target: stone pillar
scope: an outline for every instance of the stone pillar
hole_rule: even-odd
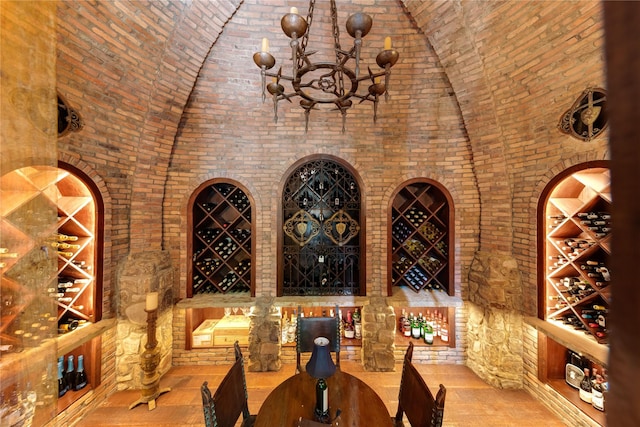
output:
[[[471,266],[469,276],[470,300],[467,336],[469,344],[467,365],[489,384],[501,388],[523,388],[523,335],[521,310],[522,304],[522,285],[520,275],[516,261],[511,256],[477,252]]]
[[[160,362],[157,369],[161,376],[171,367],[172,351],[172,326],[173,286],[174,272],[168,252],[160,251],[129,255],[119,270],[118,278],[118,315],[116,361],[116,381],[118,390],[133,389],[140,389],[143,374],[140,364],[140,357],[146,343],[147,314],[144,310],[147,292],[159,292],[158,315],[156,333],[158,343],[157,347],[160,351]]]
[[[393,371],[395,367],[394,351],[395,347],[394,341],[395,337],[396,319],[395,312],[392,307],[387,304],[384,297],[371,297],[368,305],[362,306],[362,353],[361,357],[364,369],[368,371]]]
[[[248,370],[253,372],[274,371],[279,371],[282,364],[280,354],[281,350],[280,339],[281,335],[280,330],[280,314],[276,307],[273,305],[274,301],[273,297],[260,297],[255,300],[255,305],[252,309],[250,316]]]

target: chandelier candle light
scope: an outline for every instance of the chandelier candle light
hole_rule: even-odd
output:
[[[385,37],[384,48],[376,57],[376,62],[382,70],[374,73],[369,66],[367,75],[360,76],[360,56],[362,45],[362,40],[370,31],[373,21],[369,15],[362,13],[356,13],[347,18],[346,29],[350,36],[354,38],[354,46],[348,51],[343,50],[340,45],[337,21],[337,10],[335,0],[331,0],[331,13],[334,42],[335,62],[312,62],[309,57],[316,52],[306,50],[316,0],[310,0],[309,11],[306,19],[298,14],[298,9],[294,7],[281,20],[282,31],[291,39],[290,44],[292,52],[292,75],[288,76],[282,74],[282,67],[275,73],[267,71],[275,66],[276,60],[269,52],[269,42],[267,38],[262,39],[261,51],[253,55],[254,62],[261,69],[262,97],[264,103],[267,90],[272,96],[274,108],[274,122],[278,121],[278,102],[285,99],[290,102],[292,97],[301,96],[300,105],[305,111],[305,133],[308,129],[310,111],[320,104],[334,104],[342,116],[342,132],[345,133],[346,113],[353,105],[351,98],[358,98],[360,103],[368,101],[373,103],[375,123],[377,116],[377,105],[380,96],[384,94],[387,101],[391,68],[397,61],[400,55],[392,48],[391,37]],[[369,80],[370,84],[366,93],[357,93],[359,84],[362,80]],[[292,91],[286,92],[280,80],[287,80],[291,82]],[[347,65],[350,60],[355,60],[355,66],[353,70]],[[266,83],[267,76],[274,78],[271,83]],[[384,82],[380,81],[384,75]]]

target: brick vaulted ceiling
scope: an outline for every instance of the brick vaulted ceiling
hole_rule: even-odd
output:
[[[531,220],[531,212],[519,212],[513,204],[528,204],[540,175],[560,164],[572,152],[571,141],[556,132],[557,119],[586,86],[604,86],[603,34],[599,1],[464,1],[386,0],[337,2],[341,23],[349,13],[364,9],[374,17],[374,28],[365,41],[365,50],[378,51],[385,36],[390,35],[402,58],[393,71],[390,102],[380,104],[378,124],[372,125],[370,106],[362,104],[348,114],[346,135],[341,135],[337,112],[312,113],[309,133],[305,135],[302,114],[296,106],[281,105],[279,124],[273,124],[271,106],[260,104],[259,73],[251,59],[263,36],[269,37],[278,61],[288,66],[288,42],[279,29],[279,18],[292,5],[307,10],[303,1],[228,0],[158,1],[151,2],[66,0],[58,3],[58,89],[82,114],[86,124],[84,131],[59,140],[61,154],[92,165],[107,183],[114,201],[113,248],[134,253],[167,245],[167,236],[177,236],[184,228],[179,215],[169,216],[166,211],[179,210],[180,199],[166,193],[193,190],[194,184],[221,172],[246,183],[250,173],[264,168],[264,158],[251,157],[258,149],[279,156],[280,170],[275,164],[264,176],[273,188],[279,181],[279,172],[302,156],[319,152],[342,156],[363,170],[375,171],[379,158],[398,158],[398,177],[410,177],[414,166],[423,177],[431,174],[450,185],[455,196],[481,208],[475,227],[481,236],[479,249],[510,252],[514,245],[514,230]],[[326,42],[329,9],[319,0],[314,25]],[[378,181],[362,174],[365,185],[398,184],[398,179],[384,172]],[[233,170],[234,157],[242,157],[253,171]],[[600,146],[587,146],[585,160],[595,156]],[[415,165],[416,154],[433,159]],[[342,28],[343,46],[350,41]],[[370,64],[375,53],[365,53]],[[371,161],[362,152],[378,156]],[[165,222],[148,219],[164,216]],[[216,173],[206,168],[215,163]]]

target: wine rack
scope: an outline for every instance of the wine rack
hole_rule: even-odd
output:
[[[279,260],[279,286],[278,295],[312,296],[317,295],[360,295],[364,293],[361,263],[361,244],[363,237],[360,228],[360,208],[361,198],[359,186],[352,172],[346,167],[335,161],[327,159],[319,159],[307,162],[297,167],[288,178],[283,191],[283,253]]]
[[[192,195],[191,255],[189,276],[191,281],[190,295],[209,293],[221,293],[254,292],[253,280],[254,280],[252,251],[252,204],[245,190],[235,183],[214,180],[204,184]]]
[[[389,243],[391,247],[389,253],[389,295],[393,294],[393,287],[405,287],[417,292],[425,290],[442,291],[452,295],[453,291],[452,268],[453,262],[449,249],[453,243],[453,234],[450,228],[453,213],[452,205],[447,192],[435,182],[429,180],[421,179],[409,181],[401,186],[392,200],[390,211]]]
[[[610,285],[611,281],[610,261],[611,249],[611,200],[609,168],[589,168],[574,172],[558,182],[550,192],[546,203],[543,224],[545,232],[544,247],[544,280],[541,318],[558,323],[579,333],[584,332],[601,344],[607,343],[607,316],[611,295]]]
[[[2,324],[0,328],[1,343],[21,347],[36,347],[44,340],[52,337],[51,331],[67,332],[79,324],[99,320],[100,312],[98,289],[95,276],[97,211],[93,194],[85,183],[68,170],[52,167],[39,166],[21,168],[4,175],[0,181],[3,200],[1,216],[2,235],[0,261],[2,268]]]

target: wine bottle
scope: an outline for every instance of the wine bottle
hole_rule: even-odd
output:
[[[417,339],[421,338],[420,337],[420,325],[417,317],[413,317],[411,321],[411,337]]]
[[[579,395],[580,399],[588,403],[592,403],[592,389],[590,377],[588,368],[584,368],[584,376],[580,384]]]
[[[398,321],[398,329],[399,333],[403,335],[404,333],[404,324],[406,317],[406,310],[404,309],[402,309],[400,317]]]
[[[361,339],[362,337],[361,312],[360,314],[360,308],[355,308],[353,316],[354,330],[354,335],[356,339]]]
[[[84,356],[79,354],[77,362],[77,369],[75,375],[75,390],[80,390],[86,386],[88,382],[87,374],[84,369]]]
[[[353,339],[355,336],[355,331],[353,323],[353,318],[351,310],[347,311],[347,316],[346,320],[344,324],[344,334],[345,338],[349,339]]]
[[[411,320],[413,317],[413,313],[411,313],[406,317],[404,321],[403,334],[406,337],[411,337]]]
[[[60,234],[62,233],[57,233],[56,238],[57,236],[57,240],[61,242],[64,241],[77,241],[79,236]]]
[[[429,345],[433,345],[434,332],[433,328],[430,323],[426,322],[424,328],[424,342]]]
[[[604,400],[604,396],[603,377],[597,373],[595,383],[592,387],[592,406],[596,409],[600,411],[604,411],[605,404]]]
[[[58,327],[58,332],[61,333],[65,333],[70,332],[76,329],[79,325],[79,321],[75,319],[71,319],[63,323],[60,323]]]
[[[57,377],[58,381],[58,397],[61,397],[65,395],[68,390],[68,386],[65,379],[64,372],[63,364],[63,360],[59,360],[64,358],[62,356],[58,361],[57,367],[58,369],[58,373]]]
[[[449,328],[448,321],[446,317],[443,317],[443,319],[440,331],[440,340],[446,343],[449,342]]]
[[[69,390],[73,390],[75,387],[75,382],[76,376],[74,362],[74,357],[73,355],[69,355],[67,359],[67,368],[65,374],[64,373],[66,383]]]

